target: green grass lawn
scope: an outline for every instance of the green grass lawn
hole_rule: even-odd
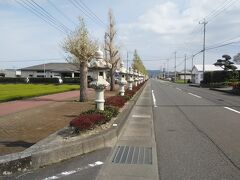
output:
[[[40,96],[43,95],[56,93],[79,89],[81,87],[78,85],[57,85],[33,84],[0,84],[0,102],[8,101],[13,100],[22,99],[30,97]]]

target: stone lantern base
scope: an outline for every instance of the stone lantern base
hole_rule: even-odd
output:
[[[96,101],[95,99],[96,105],[98,110],[102,110],[103,112],[104,108],[104,102],[105,104],[104,95],[104,90],[96,90]]]
[[[129,84],[128,88],[131,92],[133,88],[133,83],[131,82],[129,82]]]
[[[121,84],[119,85],[120,87],[120,91],[119,91],[121,96],[124,96],[125,92],[125,87],[124,89],[125,84]]]

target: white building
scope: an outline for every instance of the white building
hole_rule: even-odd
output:
[[[182,72],[177,73],[178,77],[179,80],[183,80],[186,79],[186,82],[192,79],[191,72],[192,71],[186,71],[186,74],[184,71],[180,71]]]
[[[13,69],[0,69],[0,77],[12,77],[10,78],[19,77],[21,76],[21,71],[20,71]]]
[[[201,84],[200,83],[203,79],[203,65],[194,65],[193,69],[192,70],[192,75],[193,83],[197,84]],[[221,67],[213,65],[205,65],[205,72],[219,71],[223,71],[223,69]],[[240,65],[233,64],[239,69],[236,70],[240,70]]]

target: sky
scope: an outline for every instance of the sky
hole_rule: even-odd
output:
[[[203,49],[203,24],[199,24],[205,17],[207,22],[206,29],[206,48],[240,40],[240,0],[168,0],[108,0],[34,0],[40,6],[67,29],[73,31],[77,28],[79,17],[83,17],[90,33],[91,37],[103,43],[104,34],[108,20],[108,9],[112,9],[116,23],[117,34],[116,45],[119,46],[122,58],[126,64],[128,52],[129,65],[132,61],[133,51],[136,49],[147,69],[156,70],[167,68],[174,71],[174,52],[176,52],[177,58],[176,64],[179,71],[184,70],[184,57],[186,54],[187,60],[187,68],[191,70],[192,64],[192,56]],[[28,10],[21,6],[18,2],[34,2],[31,0],[0,0],[0,69],[12,68],[16,69],[33,65],[52,62],[64,62],[67,55],[61,47],[67,34],[58,29],[54,28],[43,20]],[[228,54],[233,56],[240,52],[240,43],[235,43],[226,46],[206,51],[206,64],[212,64],[224,54]],[[92,17],[75,4],[76,2],[85,4],[88,9],[97,16]],[[202,52],[194,57],[194,64],[202,64]]]

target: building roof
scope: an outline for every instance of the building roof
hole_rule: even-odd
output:
[[[222,71],[223,69],[221,67],[213,65],[205,65],[205,71]],[[198,71],[199,72],[203,71],[203,65],[194,65],[193,70],[195,67]],[[233,64],[237,67],[237,70],[240,70],[240,65]]]
[[[32,71],[43,70],[45,69],[47,71],[60,72],[79,71],[79,70],[75,65],[68,63],[45,63],[47,64],[42,64],[28,67],[20,69],[22,71]]]

